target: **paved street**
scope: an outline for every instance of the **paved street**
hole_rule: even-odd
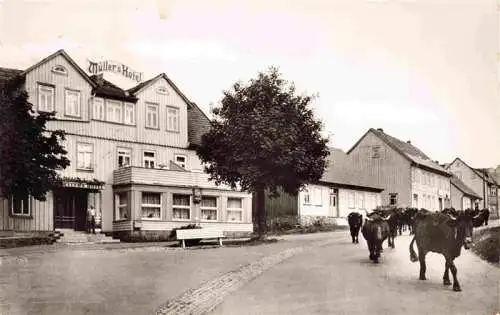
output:
[[[360,243],[356,245],[350,243],[348,237],[338,237],[338,241],[309,252],[295,256],[268,271],[233,294],[215,309],[214,314],[397,314],[458,314],[491,315],[500,311],[499,288],[500,270],[481,260],[470,252],[462,250],[462,255],[455,260],[458,270],[458,275],[463,291],[458,293],[442,285],[444,258],[440,255],[431,253],[427,255],[427,281],[418,281],[419,263],[410,263],[408,247],[410,236],[396,238],[396,250],[385,248],[380,265],[370,263],[364,239],[360,239]]]
[[[41,247],[19,248],[0,251],[0,314],[150,314],[169,301],[189,301],[189,291],[201,295],[192,299],[197,305],[190,305],[200,314],[204,313],[203,299],[216,298],[216,304],[222,300],[212,313],[219,314],[486,314],[493,314],[500,309],[498,302],[500,270],[482,261],[467,250],[456,261],[463,292],[456,293],[441,285],[443,258],[435,254],[428,254],[428,281],[418,281],[418,263],[410,264],[408,250],[409,236],[397,237],[395,250],[385,249],[380,265],[369,263],[367,250],[363,238],[358,245],[351,244],[347,231],[340,232],[285,236],[279,243],[257,246],[196,249],[186,250],[156,246],[150,247],[126,248],[133,245],[118,244],[103,249],[93,245],[86,249],[75,247]]]
[[[329,238],[336,233],[323,233],[315,235],[290,236],[285,240],[273,244],[254,246],[195,249],[163,248],[158,243],[155,247],[133,244],[112,244],[105,246],[37,246],[0,250],[0,314],[59,314],[63,315],[86,314],[149,314],[166,301],[177,296],[185,291],[242,266],[284,250],[309,245],[313,240]]]

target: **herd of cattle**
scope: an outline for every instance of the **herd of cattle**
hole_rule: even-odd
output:
[[[432,212],[425,209],[408,208],[404,209],[398,208],[391,208],[385,209],[381,208],[367,214],[363,223],[363,216],[359,213],[353,212],[348,215],[348,222],[353,243],[359,243],[358,237],[360,230],[368,245],[369,259],[378,264],[383,242],[387,239],[389,247],[395,248],[395,240],[396,236],[407,230],[414,236],[410,244],[410,260],[413,262],[420,261],[420,280],[425,280],[426,266],[425,257],[428,252],[441,253],[445,258],[445,271],[443,277],[443,285],[451,285],[448,272],[451,271],[453,276],[453,291],[461,291],[460,285],[457,279],[457,269],[453,260],[460,255],[461,246],[468,250],[472,242],[472,228],[488,224],[489,214],[489,209],[477,210],[468,209],[463,211],[458,211],[452,208],[448,208],[438,212]],[[417,246],[418,256],[414,249],[414,242]]]

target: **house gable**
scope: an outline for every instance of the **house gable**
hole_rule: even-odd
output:
[[[39,95],[41,86],[46,86],[53,90],[53,108],[56,112],[56,117],[61,120],[87,121],[90,119],[89,110],[89,103],[92,90],[96,85],[83,71],[64,51],[61,50],[23,71],[25,88],[29,95],[29,101],[34,105],[34,110],[39,110],[41,105]],[[66,108],[66,100],[69,93],[76,93],[79,104],[79,110],[75,113],[68,112],[68,108]]]
[[[61,49],[56,52],[48,56],[40,61],[34,65],[30,66],[30,67],[23,71],[23,75],[26,75],[32,71],[42,66],[48,62],[52,61],[53,59],[57,57],[61,57],[76,71],[93,87],[95,87],[95,84],[90,78],[83,70],[64,50]]]
[[[470,188],[479,196],[484,196],[484,180],[480,174],[461,159],[457,157],[453,162],[448,165],[447,169],[463,182]]]
[[[397,194],[397,201],[400,206],[411,206],[411,160],[397,150],[391,145],[382,139],[375,133],[373,129],[369,129],[361,138],[347,153],[349,157],[357,168],[363,170],[368,177],[375,178],[377,186],[384,188],[382,195],[382,204],[385,205],[389,204],[391,194]]]

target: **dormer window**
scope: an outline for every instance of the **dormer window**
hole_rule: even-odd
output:
[[[169,93],[166,87],[162,86],[161,86],[156,89],[158,90],[156,90],[158,94],[166,95],[170,94]]]
[[[67,71],[65,67],[61,65],[57,65],[53,67],[52,72],[59,74],[66,75],[67,75]]]

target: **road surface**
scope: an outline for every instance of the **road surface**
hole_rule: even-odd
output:
[[[309,252],[297,255],[272,268],[228,297],[214,310],[214,314],[361,314],[419,314],[457,314],[492,315],[500,311],[500,269],[483,261],[469,251],[462,250],[462,255],[454,261],[458,269],[458,278],[462,286],[463,292],[453,292],[451,286],[442,286],[442,279],[444,268],[444,258],[440,255],[432,253],[427,254],[427,281],[418,281],[419,263],[410,263],[408,247],[411,236],[404,235],[396,239],[396,249],[388,249],[385,242],[380,264],[373,264],[368,258],[368,251],[364,240],[360,234],[360,244],[351,244],[346,230],[345,235],[336,234],[339,240]]]

